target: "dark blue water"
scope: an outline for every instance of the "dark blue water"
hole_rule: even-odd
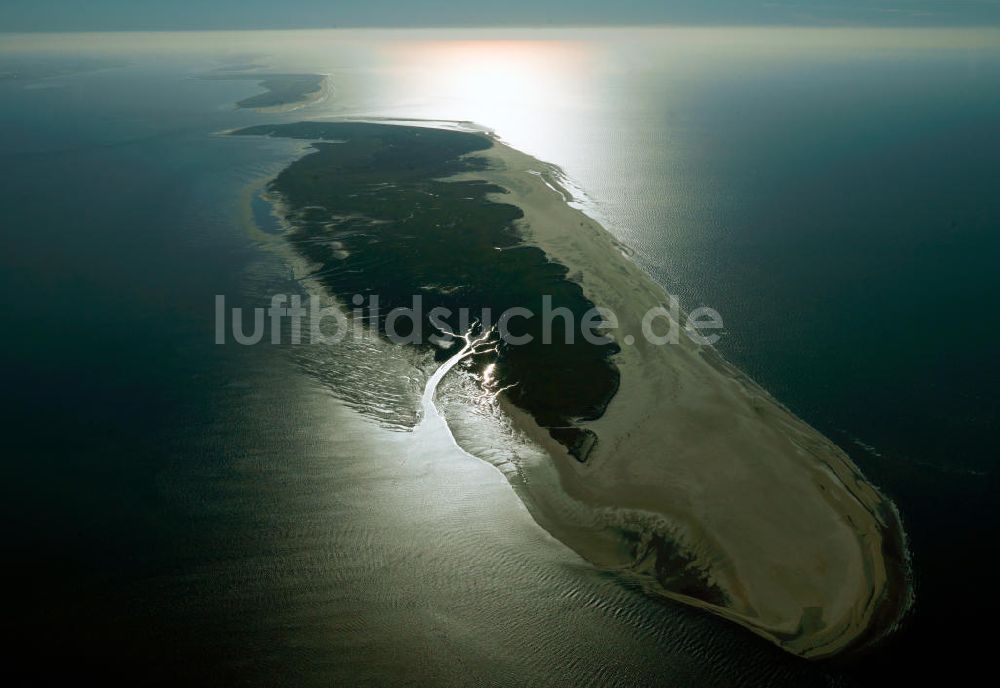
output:
[[[147,65],[44,82],[45,88],[24,89],[21,84],[0,84],[0,152],[4,177],[0,246],[0,285],[6,318],[2,342],[5,444],[5,576],[10,580],[9,623],[27,645],[50,650],[55,666],[36,665],[42,672],[96,669],[101,675],[146,677],[177,648],[152,651],[181,598],[169,603],[150,581],[188,569],[189,562],[215,553],[224,521],[208,517],[200,502],[223,501],[217,476],[235,457],[265,446],[263,438],[246,430],[245,410],[253,388],[246,382],[268,368],[266,350],[224,350],[212,346],[212,293],[223,293],[239,302],[258,252],[239,224],[242,191],[253,178],[277,172],[289,155],[280,145],[236,145],[212,132],[239,119],[229,104],[248,89],[191,80],[186,69],[161,70]],[[199,471],[205,480],[181,499],[172,493],[170,475]],[[185,651],[202,652],[195,641]]]
[[[890,675],[949,661],[978,662],[988,650],[977,629],[997,610],[990,560],[1000,533],[996,440],[1000,411],[995,385],[1000,381],[997,259],[1000,253],[1000,65],[997,57],[923,56],[742,69],[689,89],[688,105],[675,111],[674,122],[686,144],[682,173],[713,191],[664,219],[672,231],[646,253],[671,257],[651,269],[692,303],[710,303],[725,315],[729,329],[719,348],[791,408],[844,447],[868,476],[899,504],[910,539],[916,570],[917,604],[907,630],[871,661]]]
[[[794,686],[909,681],[942,664],[952,670],[989,660],[987,623],[997,610],[990,564],[1000,530],[994,433],[998,426],[996,339],[1000,218],[1000,62],[951,56],[734,68],[685,84],[684,97],[664,105],[648,74],[622,85],[637,132],[671,132],[671,165],[642,167],[655,190],[612,219],[631,229],[643,263],[687,304],[718,307],[729,325],[721,349],[800,415],[834,438],[899,505],[912,543],[918,603],[908,626],[886,647],[848,667],[800,663],[726,623],[646,599],[585,567],[543,536],[501,487],[455,506],[456,482],[439,494],[414,489],[428,466],[400,466],[396,435],[331,416],[330,398],[276,350],[213,346],[213,294],[256,305],[262,293],[290,290],[285,267],[246,230],[246,216],[267,219],[252,194],[294,154],[284,143],[227,139],[213,133],[276,118],[233,110],[231,104],[254,92],[253,85],[189,79],[204,64],[145,65],[56,79],[39,89],[0,83],[0,157],[4,182],[0,216],[0,290],[7,322],[0,342],[5,396],[5,573],[12,596],[10,620],[45,670],[47,662],[147,682],[183,677],[196,682],[323,683],[364,674],[373,683],[400,676],[456,685],[481,661],[480,678],[649,683]],[[601,198],[601,184],[567,161],[554,159]],[[431,504],[450,509],[443,529]],[[656,193],[685,188],[683,202]],[[489,578],[489,571],[507,574],[516,586]]]

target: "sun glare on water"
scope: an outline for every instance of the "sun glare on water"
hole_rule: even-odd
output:
[[[397,64],[401,61],[409,66],[393,85],[399,103],[406,108],[408,116],[473,121],[500,132],[506,137],[515,138],[556,135],[557,121],[540,121],[539,113],[557,113],[578,108],[586,95],[585,82],[586,66],[591,58],[586,45],[571,41],[515,40],[488,40],[443,40],[407,42],[387,46]]]

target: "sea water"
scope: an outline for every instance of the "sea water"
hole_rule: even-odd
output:
[[[0,281],[8,325],[2,340],[12,498],[3,503],[16,596],[14,619],[58,658],[136,679],[171,682],[172,677],[315,685],[333,680],[554,683],[712,685],[845,685],[921,671],[919,657],[972,657],[967,641],[951,635],[990,605],[988,594],[954,606],[953,590],[986,590],[990,572],[978,568],[978,543],[995,540],[994,356],[998,199],[1000,52],[987,41],[936,35],[817,37],[771,31],[433,32],[183,35],[153,39],[12,41],[22,61],[44,46],[47,60],[106,52],[128,64],[24,82],[0,82],[0,147],[5,177]],[[470,120],[565,171],[579,198],[686,307],[713,305],[727,322],[719,348],[797,413],[835,439],[900,507],[911,539],[918,584],[916,613],[896,640],[853,666],[807,664],[718,619],[644,595],[611,573],[596,571],[536,526],[501,472],[465,454],[440,433],[416,443],[408,427],[429,362],[389,352],[214,345],[213,295],[226,294],[231,305],[261,305],[270,293],[303,289],[258,196],[269,179],[302,150],[288,141],[226,138],[220,132],[248,124],[332,116]],[[235,110],[232,104],[256,92],[254,84],[191,78],[250,57],[275,69],[328,73],[331,98],[299,111],[269,114]],[[413,382],[383,399],[376,392],[404,379]]]

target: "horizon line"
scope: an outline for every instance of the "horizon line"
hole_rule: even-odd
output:
[[[840,22],[808,23],[786,22],[756,23],[677,23],[663,22],[638,24],[628,23],[589,23],[507,24],[483,25],[479,24],[405,25],[337,25],[280,27],[204,28],[118,28],[96,29],[30,29],[10,31],[0,31],[0,35],[25,35],[29,34],[50,35],[76,34],[199,33],[299,32],[310,31],[411,31],[444,30],[544,30],[567,29],[620,29],[651,30],[669,28],[708,29],[808,29],[921,30],[1000,30],[1000,22],[993,24],[956,23],[952,24],[879,24]]]

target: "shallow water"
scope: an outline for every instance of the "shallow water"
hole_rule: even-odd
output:
[[[3,505],[15,590],[14,622],[64,665],[171,684],[173,676],[294,685],[352,678],[379,682],[745,685],[828,685],[921,673],[923,662],[975,661],[966,629],[994,603],[984,594],[971,605],[952,605],[953,589],[988,589],[991,572],[978,566],[982,543],[996,541],[996,465],[991,446],[996,420],[992,266],[997,256],[1000,60],[991,48],[837,48],[802,39],[791,54],[767,48],[766,36],[588,33],[530,35],[527,42],[450,40],[456,35],[320,35],[292,42],[281,36],[181,37],[187,54],[151,59],[155,44],[128,47],[129,67],[44,80],[45,89],[0,83],[0,157],[9,177],[2,209],[0,288],[12,327],[2,341],[5,387],[18,393],[8,416],[13,497]],[[784,655],[741,629],[673,604],[651,600],[612,575],[597,573],[536,526],[501,472],[462,453],[446,435],[416,436],[393,429],[416,417],[427,363],[384,352],[213,345],[213,295],[223,293],[236,306],[300,288],[269,237],[252,233],[247,220],[267,220],[250,199],[297,151],[289,142],[225,138],[215,131],[320,114],[473,119],[540,158],[559,164],[642,265],[690,306],[706,303],[720,309],[728,327],[720,348],[798,413],[836,439],[901,507],[912,540],[918,577],[917,615],[895,642],[854,667],[810,665]],[[189,76],[252,53],[280,69],[330,72],[334,95],[321,105],[279,116],[232,110],[232,104],[256,92],[253,84],[202,81]]]

